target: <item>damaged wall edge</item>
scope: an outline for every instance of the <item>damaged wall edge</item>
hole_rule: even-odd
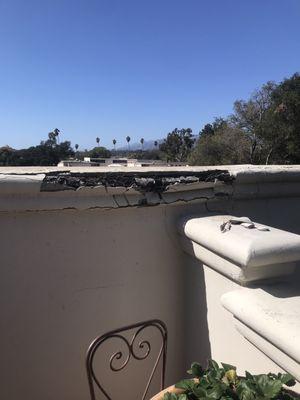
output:
[[[289,197],[300,198],[300,166],[294,166],[232,166],[209,167],[186,167],[179,169],[170,168],[145,170],[134,170],[126,168],[68,169],[48,168],[47,170],[39,168],[24,169],[0,168],[0,212],[71,210],[108,209],[172,205],[195,202],[209,202],[209,208],[217,208],[232,204],[232,201],[244,199]]]
[[[74,210],[109,209],[136,207],[150,207],[162,205],[168,205],[198,201],[202,202],[221,196],[229,197],[232,192],[232,183],[234,179],[228,170],[214,169],[197,171],[142,171],[138,172],[130,171],[86,172],[54,171],[36,176],[30,175],[8,176],[0,175],[0,212],[21,211]]]
[[[128,189],[133,189],[141,193],[149,192],[160,193],[167,191],[172,187],[176,185],[183,185],[196,184],[201,182],[205,183],[218,181],[225,183],[231,183],[234,179],[227,170],[222,170],[217,169],[198,172],[183,171],[179,172],[130,172],[126,173],[120,172],[94,173],[80,173],[64,172],[46,173],[41,186],[41,192],[49,192],[67,190],[76,190],[85,187],[97,187],[101,186],[105,188],[110,188],[122,187]]]

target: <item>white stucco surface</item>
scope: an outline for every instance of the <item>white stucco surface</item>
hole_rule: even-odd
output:
[[[273,264],[278,264],[300,260],[300,236],[292,233],[254,222],[257,227],[264,227],[269,231],[261,231],[255,228],[248,229],[241,225],[232,225],[229,231],[222,232],[220,228],[222,224],[236,217],[230,215],[215,215],[189,219],[184,224],[184,232],[187,237],[206,248],[231,261],[245,269],[247,268]]]
[[[300,290],[299,285],[291,284],[282,284],[280,285],[261,288],[244,288],[227,293],[222,296],[221,301],[224,307],[233,314],[236,319],[245,325],[238,325],[238,329],[247,339],[255,344],[258,348],[272,359],[275,354],[275,361],[290,372],[300,381]],[[278,349],[283,353],[281,358]],[[259,340],[260,337],[265,340]]]
[[[205,283],[207,307],[207,320],[211,354],[212,358],[218,361],[228,363],[237,366],[239,374],[244,374],[246,370],[250,371],[255,374],[260,374],[272,371],[279,372],[283,370],[275,364],[260,350],[255,347],[238,332],[235,327],[232,315],[228,311],[224,309],[220,300],[224,294],[235,290],[239,290],[240,286],[206,265],[203,266]],[[197,263],[195,259],[192,263]],[[198,264],[198,268],[202,267]]]
[[[169,332],[166,384],[171,384],[183,377],[191,362],[197,360],[204,364],[209,357],[236,365],[241,373],[246,369],[255,373],[280,371],[277,361],[273,361],[235,329],[233,315],[222,306],[220,299],[223,294],[238,289],[238,285],[222,273],[223,264],[237,265],[214,253],[219,270],[203,265],[202,258],[191,257],[184,252],[178,236],[178,223],[188,216],[210,215],[212,214],[246,216],[263,224],[300,235],[300,167],[280,167],[222,166],[235,178],[231,183],[215,182],[200,182],[196,184],[179,184],[162,193],[141,191],[126,187],[83,186],[74,190],[40,191],[46,174],[56,171],[73,171],[84,176],[90,172],[130,172],[125,168],[102,169],[16,168],[0,168],[0,244],[1,248],[0,311],[1,368],[0,375],[0,398],[12,400],[88,400],[89,396],[85,367],[85,351],[94,337],[115,328],[145,319],[158,318],[166,322]],[[143,377],[143,369],[138,366],[133,368],[134,385]],[[110,383],[115,391],[122,390],[124,381],[113,377]],[[186,239],[204,258],[205,247]],[[183,171],[204,171],[208,167],[165,169]],[[297,269],[291,277],[295,285],[299,285],[300,275]],[[132,394],[123,391],[122,398],[132,400]],[[160,167],[149,171],[164,172]],[[279,287],[279,297],[285,292]],[[295,296],[287,292],[286,299]],[[137,169],[136,174],[148,168]],[[289,341],[288,333],[283,340]]]
[[[300,235],[299,235],[269,226],[260,224],[254,221],[255,227],[251,229],[248,229],[242,225],[231,225],[230,229],[225,231],[221,231],[221,226],[228,221],[237,217],[230,215],[221,215],[206,215],[193,218],[187,218],[180,223],[179,229],[188,239],[192,241],[190,248],[189,253],[193,254],[202,262],[229,277],[241,283],[266,279],[272,279],[275,277],[291,274],[296,266],[295,262],[300,260]],[[258,230],[261,228],[265,230]]]

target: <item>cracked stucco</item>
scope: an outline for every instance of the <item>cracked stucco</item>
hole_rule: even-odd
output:
[[[82,173],[66,171],[58,171],[35,175],[31,174],[21,175],[0,174],[0,211],[18,210],[29,211],[95,209],[104,208],[102,209],[154,206],[196,201],[204,201],[220,196],[229,196],[232,191],[232,183],[234,179],[226,169],[216,169],[208,168],[207,170],[195,171],[130,171],[86,172]]]
[[[15,211],[39,211],[105,209],[167,205],[192,202],[216,203],[220,200],[231,201],[235,199],[239,199],[300,196],[300,167],[264,166],[223,166],[221,167],[211,167],[155,168],[130,169],[126,168],[86,168],[82,169],[36,168],[21,169],[4,167],[0,169],[0,212]]]

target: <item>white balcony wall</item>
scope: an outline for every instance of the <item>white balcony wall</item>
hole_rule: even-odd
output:
[[[167,384],[171,384],[183,376],[191,361],[198,360],[203,362],[211,356],[217,360],[237,364],[240,370],[247,369],[256,373],[280,370],[276,365],[247,342],[234,328],[231,314],[222,308],[219,299],[224,292],[231,290],[236,284],[200,264],[183,252],[177,235],[177,223],[183,216],[217,211],[247,216],[261,222],[300,234],[300,197],[298,189],[300,179],[299,170],[283,192],[279,183],[290,180],[288,176],[266,183],[259,174],[250,184],[235,183],[235,191],[242,190],[244,194],[226,197],[213,196],[207,201],[207,188],[201,189],[189,198],[177,193],[174,202],[137,207],[134,203],[123,207],[89,206],[89,195],[81,197],[80,192],[40,193],[18,182],[9,188],[6,184],[12,171],[6,171],[5,185],[0,185],[1,263],[1,358],[0,391],[2,399],[88,400],[89,396],[84,362],[86,349],[94,337],[114,328],[146,319],[159,318],[167,324],[169,335],[167,362]],[[253,195],[252,185],[259,187],[259,195]]]

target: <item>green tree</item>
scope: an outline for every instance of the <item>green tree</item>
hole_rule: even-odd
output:
[[[276,87],[275,82],[267,82],[267,84],[263,85],[261,89],[254,92],[248,101],[238,100],[234,103],[234,113],[231,118],[232,123],[244,131],[250,141],[250,146],[249,150],[251,163],[260,163],[262,156],[265,152],[266,148],[266,139],[271,137],[275,138],[276,134],[274,130],[274,120],[271,113],[270,113],[272,105],[272,94]]]
[[[276,128],[276,132],[274,132],[273,137],[269,135],[265,138],[269,145],[270,158],[272,162],[279,163],[292,163],[290,164],[300,163],[300,76],[298,72],[289,78],[282,81],[273,91],[271,95],[272,101],[272,105],[270,111],[272,118],[272,125]]]
[[[206,124],[199,133],[200,136],[210,135],[214,134],[214,129],[212,124]]]
[[[213,130],[213,133],[206,128],[206,133],[202,133],[193,150],[188,160],[189,164],[194,165],[219,165],[240,164],[249,163],[249,139],[240,128],[232,126],[227,122],[221,124],[218,128]]]
[[[111,157],[111,152],[107,149],[104,147],[99,146],[101,147],[96,147],[89,151],[87,156],[93,158],[107,158]]]
[[[0,166],[6,166],[13,165],[14,153],[18,150],[15,150],[9,146],[4,146],[0,148]]]
[[[54,147],[57,145],[57,137],[54,131],[52,131],[48,133],[48,140],[40,142],[42,143],[40,144],[44,144],[49,146]]]
[[[26,149],[16,150],[11,149],[7,147],[0,152],[0,165],[30,166],[53,166],[58,164],[61,160],[70,158],[74,156],[74,152],[71,146],[71,141],[65,141],[58,144],[57,141],[57,137],[54,131],[51,132],[49,132],[47,140],[43,141],[37,146],[32,146]]]
[[[160,146],[160,150],[164,153],[168,161],[174,161],[181,162],[186,161],[189,155],[194,144],[195,140],[192,135],[192,131],[190,128],[184,129],[179,129],[175,128],[172,132],[168,133],[167,137],[164,141]]]
[[[294,74],[293,76],[278,84],[271,82],[263,85],[261,89],[254,92],[248,101],[239,100],[235,102],[234,108],[235,112],[231,119],[234,124],[243,130],[250,140],[251,144],[250,149],[250,163],[300,163],[300,74]]]
[[[162,153],[157,149],[148,150],[144,150],[138,149],[140,150],[137,150],[129,152],[118,152],[118,155],[122,157],[126,157],[135,159],[144,160],[161,160],[162,158]]]

